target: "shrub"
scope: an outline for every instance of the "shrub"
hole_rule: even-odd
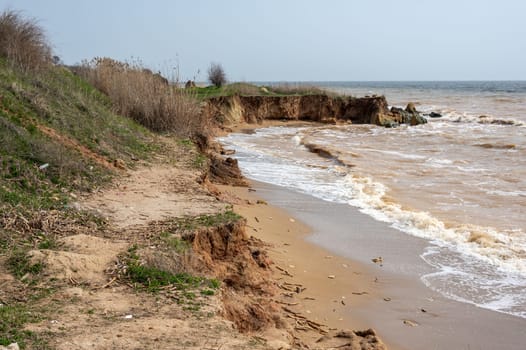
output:
[[[211,83],[217,87],[220,87],[226,83],[226,76],[223,68],[220,64],[216,63],[212,63],[209,68],[208,71],[208,78]]]
[[[106,58],[96,58],[89,62],[84,62],[78,71],[81,75],[109,97],[112,102],[116,112],[131,118],[154,131],[172,131],[183,137],[189,137],[199,134],[205,134],[208,127],[205,119],[200,114],[199,103],[190,92],[178,88],[169,84],[168,80],[160,75],[144,68],[139,62],[125,63]]]
[[[0,16],[0,56],[4,57],[12,65],[24,71],[37,71],[47,67],[51,64],[52,60],[51,48],[48,43],[44,30],[40,27],[35,19],[26,19],[18,12],[10,10],[6,10]]]

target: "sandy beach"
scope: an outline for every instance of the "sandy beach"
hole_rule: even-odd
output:
[[[250,189],[239,187],[221,187],[222,191],[240,198],[234,206],[235,210],[247,219],[248,233],[268,243],[271,257],[275,264],[274,271],[278,280],[300,285],[305,289],[292,308],[331,328],[346,329],[359,329],[374,328],[390,349],[522,349],[526,340],[526,320],[516,317],[487,310],[448,299],[426,287],[419,279],[419,274],[430,270],[419,257],[426,242],[406,235],[370,218],[352,207],[327,202],[279,187],[252,181]]]

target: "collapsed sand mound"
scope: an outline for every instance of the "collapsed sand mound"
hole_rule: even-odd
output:
[[[248,238],[245,232],[245,220],[232,222],[212,227],[202,228],[186,236],[185,239],[191,242],[194,254],[193,269],[212,274],[223,281],[225,285],[223,292],[223,315],[235,324],[238,330],[245,332],[261,331],[269,327],[283,328],[286,324],[281,320],[280,311],[272,299],[276,292],[276,288],[271,278],[270,263],[266,254],[261,248],[262,243],[252,238]]]
[[[82,234],[61,238],[58,243],[64,250],[34,250],[29,252],[32,263],[42,263],[45,267],[45,273],[50,277],[58,279],[72,279],[79,283],[83,282],[91,284],[104,284],[107,278],[104,272],[119,253],[125,250],[128,244],[124,242],[117,242],[93,236]]]
[[[386,350],[387,348],[377,336],[374,330],[369,329],[364,331],[340,331],[331,336],[325,336],[317,340],[317,343],[321,349],[333,349],[356,350]]]

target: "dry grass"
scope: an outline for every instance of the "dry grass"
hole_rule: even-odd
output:
[[[191,137],[197,134],[208,134],[209,124],[200,114],[199,102],[191,93],[170,84],[167,79],[146,69],[139,63],[125,63],[106,58],[96,58],[89,62],[85,62],[79,70],[80,74],[98,89],[109,96],[117,113],[131,118],[154,131],[170,131],[184,137]]]
[[[6,10],[0,16],[0,55],[14,66],[26,72],[33,71],[38,71],[50,66],[52,62],[52,53],[43,29],[40,27],[35,19],[26,19],[18,12],[10,10]]]

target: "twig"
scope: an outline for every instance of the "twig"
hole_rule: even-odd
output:
[[[298,302],[291,303],[287,302],[286,302],[275,300],[275,302],[283,305],[291,306],[295,306],[299,304]]]
[[[291,274],[285,269],[277,265],[276,264],[276,268],[279,270],[283,272],[283,274],[287,275],[285,276],[293,277],[293,275]]]
[[[353,295],[364,295],[368,294],[368,292],[364,292],[366,291],[362,292],[352,292]]]
[[[117,280],[117,277],[113,277],[110,281],[101,287],[99,288],[102,289],[109,287],[112,284]]]

